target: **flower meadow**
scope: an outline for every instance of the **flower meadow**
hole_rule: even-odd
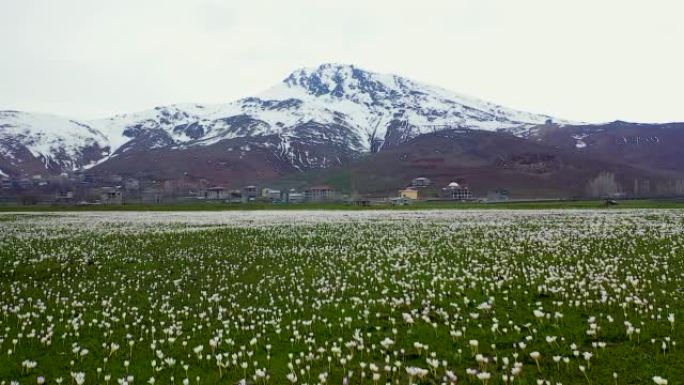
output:
[[[484,211],[341,211],[10,214],[0,214],[0,384],[152,384],[191,385],[214,384],[684,384],[684,211],[668,210]]]

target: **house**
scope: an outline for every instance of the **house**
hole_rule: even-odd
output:
[[[429,187],[432,183],[430,179],[425,177],[416,177],[418,178],[414,178],[411,182],[411,187],[418,188],[420,188]]]
[[[63,191],[61,190],[56,193],[55,194],[54,198],[54,202],[61,203],[73,203],[74,201],[74,195],[73,191]]]
[[[262,189],[261,196],[266,199],[272,201],[280,201],[281,199],[281,191],[276,189],[267,188],[263,188],[265,189]]]
[[[231,203],[240,203],[242,202],[243,194],[241,190],[230,190],[228,194],[228,202]]]
[[[257,187],[253,185],[248,185],[250,186],[245,186],[242,190],[242,199],[245,201],[253,201],[258,195]]]
[[[163,189],[158,186],[150,186],[143,189],[140,195],[142,203],[157,204],[162,203],[163,199]]]
[[[367,207],[372,205],[372,201],[370,199],[364,198],[359,198],[351,200],[351,203],[356,206],[360,206]]]
[[[393,205],[407,205],[412,203],[414,199],[409,198],[401,196],[399,197],[394,197],[390,198],[390,203]]]
[[[399,197],[414,200],[418,200],[419,198],[419,191],[414,188],[410,187],[405,189],[399,190]]]
[[[297,191],[293,189],[290,189],[286,194],[286,201],[289,203],[303,203],[305,200],[305,194]]]
[[[211,200],[223,200],[228,198],[228,196],[226,188],[222,186],[215,186],[213,187],[207,188],[204,192],[203,197],[204,199]]]
[[[119,185],[115,187],[102,187],[100,190],[100,201],[105,204],[123,204],[123,191]]]
[[[444,198],[455,200],[473,200],[472,194],[468,187],[460,184],[454,181],[452,182],[446,187],[442,189],[442,194]]]
[[[305,201],[316,202],[326,201],[334,199],[336,195],[334,190],[330,186],[324,185],[315,186],[311,187],[305,191]]]

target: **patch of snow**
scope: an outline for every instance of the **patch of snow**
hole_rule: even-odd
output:
[[[572,138],[575,139],[575,147],[578,149],[582,149],[587,147],[587,145],[585,141],[582,140],[590,135],[588,134],[576,134],[578,135],[573,135]]]

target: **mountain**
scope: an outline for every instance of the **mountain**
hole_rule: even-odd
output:
[[[54,173],[86,167],[109,155],[110,151],[108,140],[101,132],[87,124],[53,115],[21,112],[17,111],[0,111],[0,173],[8,175]]]
[[[80,158],[77,151],[63,152],[49,143],[64,131],[64,141],[78,147],[89,147],[93,142],[110,151],[101,153],[99,163],[114,161],[123,153],[163,148],[178,150],[197,146],[203,147],[238,138],[259,138],[257,142],[267,145],[273,153],[296,169],[325,168],[364,152],[375,152],[401,143],[423,133],[454,127],[522,132],[532,126],[544,123],[551,117],[512,110],[477,99],[464,96],[436,87],[424,85],[399,76],[374,73],[349,65],[324,64],[316,68],[300,69],[290,74],[283,81],[259,95],[238,100],[232,103],[212,105],[192,104],[161,106],[150,110],[86,122],[22,113],[7,112],[0,117],[3,137],[13,137],[17,132],[4,129],[8,124],[13,127],[12,114],[22,114],[25,118],[21,128],[29,135],[33,135],[35,145],[47,146],[40,155],[61,160],[58,164],[66,170],[87,166]],[[331,155],[327,149],[317,150],[321,146],[335,149]],[[57,171],[59,167],[45,167],[46,171]],[[43,135],[47,132],[52,134],[49,138]],[[65,155],[75,155],[68,159]]]
[[[466,175],[476,181],[478,172],[495,172],[487,178],[513,181],[509,169],[490,166],[499,163],[555,169],[530,179],[523,168],[518,182],[538,187],[545,181],[558,180],[557,190],[568,180],[564,175],[570,175],[576,186],[584,186],[588,178],[600,168],[620,171],[630,178],[638,174],[640,178],[679,178],[684,172],[680,149],[684,139],[682,124],[650,125],[621,122],[606,124],[583,124],[515,110],[394,75],[370,72],[351,65],[324,64],[317,67],[296,70],[274,86],[260,94],[223,104],[178,104],[86,122],[49,115],[9,111],[0,112],[0,175],[56,174],[64,171],[83,170],[95,176],[120,175],[157,180],[200,179],[233,186],[295,178],[302,180],[338,170],[349,175],[358,164],[371,170],[374,164],[384,164],[397,150],[406,153],[425,151],[431,145],[439,147],[440,132],[468,132],[468,146],[480,152],[480,169],[467,169],[454,166],[470,162],[468,149],[454,151],[442,162],[431,164],[436,173]],[[404,167],[393,174],[402,176],[402,181],[421,170],[401,162],[395,162]],[[393,191],[399,181],[377,176],[386,182],[385,190]],[[476,140],[499,144],[483,148]],[[490,186],[484,179],[481,186]]]
[[[648,181],[654,192],[658,191],[662,195],[669,194],[684,181],[684,173],[676,177],[668,173],[652,172],[621,162],[595,158],[569,148],[559,148],[506,133],[464,129],[451,129],[421,135],[393,148],[359,159],[346,166],[327,170],[309,175],[307,179],[295,178],[286,181],[288,186],[297,188],[315,184],[329,184],[337,189],[378,197],[394,194],[416,176],[422,176],[431,179],[436,189],[432,192],[437,196],[439,188],[455,180],[468,185],[476,196],[485,196],[488,192],[502,189],[508,190],[514,198],[566,198],[582,196],[587,192],[587,182],[607,171],[614,174],[623,191],[631,194],[634,181]]]
[[[343,144],[353,150],[374,152],[387,144],[393,145],[417,135],[447,127],[510,131],[517,132],[553,119],[547,116],[521,112],[438,88],[421,84],[399,76],[378,74],[347,65],[324,64],[316,68],[296,70],[280,83],[259,95],[242,99],[229,104],[213,105],[190,104],[161,107],[137,113],[122,115],[89,123],[107,133],[115,149],[141,133],[152,130],[164,131],[168,139],[179,145],[205,145],[236,137],[278,135],[286,139],[301,137],[300,126],[314,122],[321,125],[316,131],[325,141]],[[336,127],[325,131],[324,127]]]
[[[617,121],[603,124],[562,125],[552,124],[547,124],[534,127],[528,132],[528,138],[535,141],[563,149],[571,150],[588,157],[600,159],[606,161],[636,165],[641,168],[654,172],[663,172],[684,173],[684,123],[648,124]]]

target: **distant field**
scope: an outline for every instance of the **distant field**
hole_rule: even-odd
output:
[[[514,210],[374,211],[90,212],[0,214],[0,383],[37,384],[99,384],[250,384],[649,384],[656,375],[680,385],[684,366],[684,210],[585,210],[594,203],[585,202],[582,210]]]
[[[349,203],[311,203],[295,204],[237,203],[233,204],[208,202],[184,203],[149,204],[99,205],[52,205],[46,204],[32,205],[0,204],[0,212],[27,211],[209,211],[232,210],[421,210],[444,209],[605,209],[649,208],[658,209],[684,209],[684,199],[680,200],[629,200],[619,201],[617,205],[609,206],[603,201],[530,201],[487,203],[453,202],[417,202],[409,205],[397,206],[382,204],[367,206],[360,206]]]

